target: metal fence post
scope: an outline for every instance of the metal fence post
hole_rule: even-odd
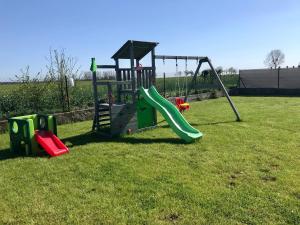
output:
[[[278,67],[278,87],[277,87],[279,90],[280,86],[280,67]]]

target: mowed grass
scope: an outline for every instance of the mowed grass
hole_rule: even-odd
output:
[[[176,137],[159,115],[159,128],[120,138],[107,140],[88,133],[91,127],[91,121],[59,126],[59,136],[70,146],[71,153],[56,158],[38,157],[19,157],[11,155],[8,150],[9,144],[7,134],[0,136],[1,145],[0,156],[0,224],[300,224],[300,98],[233,97],[244,122],[234,122],[235,118],[225,98],[192,103],[190,111],[184,114],[190,123],[204,133],[203,139],[193,144],[185,144]]]

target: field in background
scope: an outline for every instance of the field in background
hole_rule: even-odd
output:
[[[159,116],[159,128],[116,139],[104,139],[90,133],[92,121],[59,126],[59,135],[71,150],[70,154],[55,158],[33,157],[20,157],[10,154],[8,134],[0,135],[0,224],[148,224],[296,224],[300,224],[300,159],[299,155],[300,123],[300,98],[233,97],[244,122],[234,122],[235,118],[225,98],[191,103],[191,110],[183,114],[191,124],[204,133],[203,139],[193,144],[185,144],[179,140],[163,120]]]
[[[46,113],[46,114],[85,108],[92,107],[94,103],[92,87],[92,83],[89,79],[85,81],[81,80],[75,81],[75,87],[68,87],[70,107],[67,107],[66,95],[63,99],[61,96],[61,91],[58,86],[58,83],[34,83],[22,84],[18,83],[4,84],[0,84],[0,120],[11,116],[35,113]],[[186,91],[186,83],[190,86],[192,79],[191,77],[186,78],[182,76],[179,78],[169,77],[164,80],[163,78],[157,78],[156,82],[156,86],[159,92],[166,97],[184,95]],[[195,88],[191,90],[191,94],[195,94],[205,92],[217,90],[219,88],[214,79],[209,78],[198,77]],[[224,84],[227,88],[232,88],[237,86],[238,80],[238,75],[227,75],[222,77]],[[104,100],[107,99],[107,91],[105,87],[98,87],[99,94]],[[114,94],[116,97],[116,92]]]

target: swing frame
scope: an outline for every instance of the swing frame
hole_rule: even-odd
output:
[[[197,67],[194,73],[191,83],[187,89],[184,100],[184,102],[187,102],[189,94],[193,88],[201,67],[203,63],[208,63],[209,66],[212,72],[212,73],[216,79],[219,86],[222,90],[230,105],[232,109],[235,114],[236,118],[237,121],[241,121],[241,118],[239,113],[235,105],[227,91],[220,77],[216,71],[209,58],[208,57],[198,56],[184,56],[164,55],[154,55],[155,60],[156,59],[160,59],[164,61],[167,60],[176,60],[176,65],[178,65],[178,60],[186,60],[186,64],[188,60],[192,60],[197,62]]]

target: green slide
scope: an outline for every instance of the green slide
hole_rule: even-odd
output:
[[[203,134],[189,124],[178,110],[174,105],[159,94],[154,86],[152,86],[148,89],[144,89],[142,86],[140,89],[140,93],[143,98],[152,106],[158,110],[163,116],[174,132],[181,138],[187,142],[192,142],[197,139],[201,138]]]

